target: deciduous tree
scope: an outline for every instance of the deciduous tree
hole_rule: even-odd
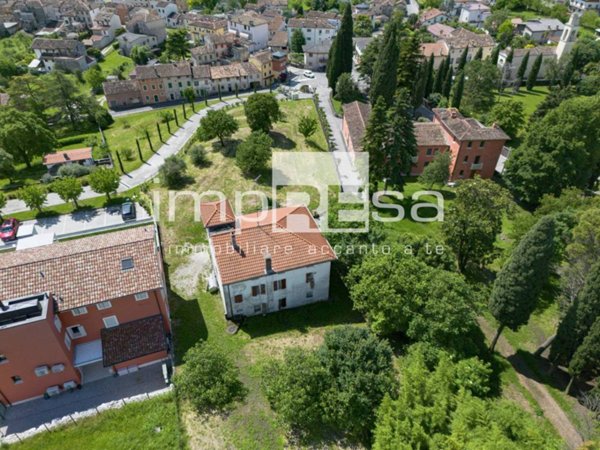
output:
[[[90,173],[89,178],[89,185],[94,192],[106,195],[107,199],[110,199],[110,194],[116,191],[120,182],[120,177],[118,173],[115,169],[97,168]]]
[[[190,50],[190,43],[187,34],[187,30],[183,28],[179,28],[168,34],[166,41],[166,50],[169,55],[172,59],[182,60],[189,56]]]
[[[42,208],[46,200],[47,194],[46,190],[42,186],[36,185],[29,185],[20,189],[17,193],[17,197],[24,202],[26,206],[30,209],[34,209],[38,211],[38,212],[42,212]]]
[[[271,138],[265,133],[261,131],[254,131],[246,140],[237,147],[236,152],[236,162],[244,174],[249,175],[256,175],[257,172],[264,170],[271,156],[271,146],[273,142]]]
[[[210,110],[201,120],[197,132],[198,138],[203,141],[218,138],[222,146],[225,146],[225,138],[228,138],[238,131],[239,125],[236,119],[223,110]]]
[[[517,137],[521,128],[524,123],[524,110],[523,103],[517,100],[511,99],[497,103],[491,110],[488,121],[490,124],[496,124],[513,139]]]
[[[281,119],[282,115],[279,106],[279,104],[274,95],[263,93],[255,93],[250,96],[244,104],[244,110],[248,124],[253,131],[262,131],[267,134],[272,127],[273,123]]]
[[[425,184],[430,190],[435,183],[442,186],[447,183],[450,176],[450,171],[449,167],[451,162],[451,157],[449,152],[444,152],[435,157],[424,169],[422,173],[419,177],[419,182]]]
[[[52,191],[56,193],[65,203],[73,202],[75,207],[78,208],[78,203],[77,201],[79,197],[83,192],[82,182],[79,179],[71,177],[66,177],[64,178],[60,178],[54,181],[51,187]]]
[[[464,110],[470,114],[479,113],[479,114],[488,112],[494,104],[495,100],[494,90],[498,84],[499,76],[499,69],[489,61],[482,61],[476,60],[468,63],[465,67],[465,83],[464,92],[461,104]]]

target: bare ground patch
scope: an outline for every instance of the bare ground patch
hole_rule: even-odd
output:
[[[297,334],[290,336],[264,338],[253,341],[247,344],[243,350],[244,354],[250,363],[254,364],[258,361],[271,357],[278,358],[282,358],[286,349],[294,347],[301,347],[307,349],[313,349],[319,346],[323,341],[326,330],[321,328],[301,334]]]
[[[178,266],[172,274],[170,279],[172,287],[183,297],[187,299],[193,298],[196,293],[200,282],[204,283],[212,268],[209,253],[203,249],[203,251],[193,252],[187,257],[186,261]]]
[[[188,445],[191,450],[204,450],[208,449],[215,450],[227,450],[234,448],[227,444],[222,432],[225,428],[226,418],[220,415],[214,414],[204,414],[200,415],[187,408],[182,413],[182,421],[188,437]]]

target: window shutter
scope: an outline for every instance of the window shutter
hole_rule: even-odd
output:
[[[283,279],[280,281],[281,285],[281,289],[286,289],[286,279]]]

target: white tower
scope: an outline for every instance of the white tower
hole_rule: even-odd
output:
[[[571,51],[575,43],[579,26],[580,17],[580,13],[574,11],[571,15],[567,24],[566,24],[557,47],[556,50],[557,59],[560,60],[563,56],[568,55]]]

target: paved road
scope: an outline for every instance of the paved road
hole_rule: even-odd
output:
[[[314,78],[307,78],[302,75],[303,70],[289,66],[288,70],[296,75],[292,83],[299,85],[305,84],[315,89],[319,97],[319,105],[325,112],[332,131],[333,138],[335,145],[335,150],[333,154],[341,184],[344,192],[358,192],[358,188],[363,186],[363,182],[359,176],[357,171],[349,154],[342,134],[342,119],[335,115],[333,108],[329,99],[330,91],[325,73],[314,73]]]

